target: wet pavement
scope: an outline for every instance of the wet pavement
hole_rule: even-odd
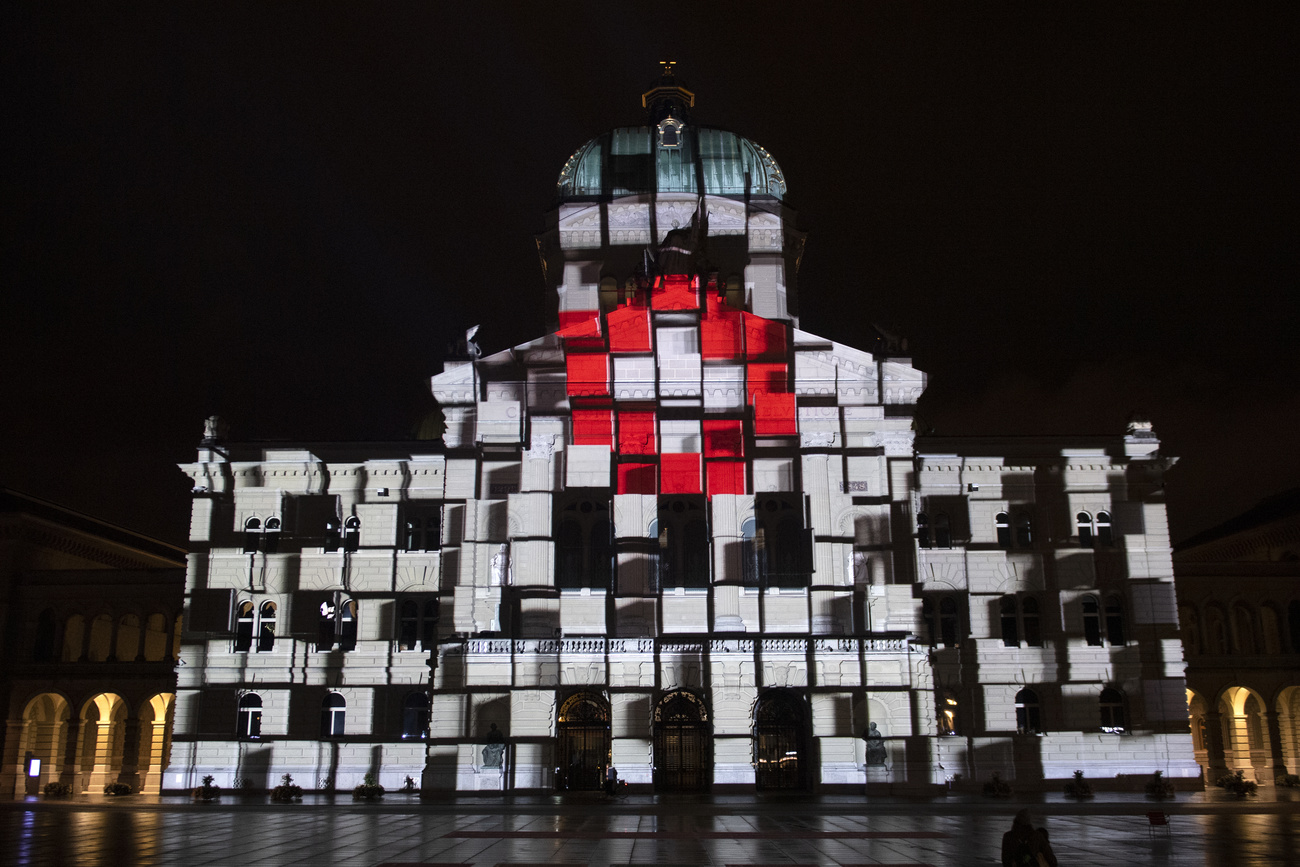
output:
[[[33,798],[0,804],[0,867],[11,865],[159,865],[291,865],[381,867],[529,867],[546,863],[566,867],[717,865],[774,865],[982,867],[999,864],[1000,839],[1018,808],[1029,806],[1036,824],[1047,827],[1061,867],[1113,867],[1119,865],[1192,865],[1207,867],[1300,866],[1300,790],[1272,791],[1242,802],[1218,792],[1182,794],[1173,802],[1153,802],[1137,795],[1104,795],[1080,803],[1057,796],[992,800],[971,796],[919,799],[837,796],[631,796],[621,801],[533,796],[422,801],[413,796],[392,793],[379,803],[353,803],[349,798],[308,795],[301,804],[272,804],[263,796],[226,796],[212,804],[193,804],[182,798],[84,796],[60,802]],[[1169,830],[1149,828],[1146,812],[1162,810],[1170,815]]]

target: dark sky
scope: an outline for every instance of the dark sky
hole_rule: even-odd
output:
[[[534,246],[563,161],[585,140],[611,127],[641,122],[639,97],[667,58],[697,94],[696,121],[751,136],[780,161],[809,238],[800,278],[804,329],[864,346],[873,320],[909,336],[916,365],[931,375],[919,412],[938,434],[1118,433],[1134,410],[1150,415],[1168,453],[1182,456],[1167,485],[1175,539],[1222,521],[1271,493],[1300,484],[1297,324],[1296,23],[1284,4],[1080,3],[998,5],[890,3],[548,4],[23,4],[3,13],[4,135],[0,333],[0,483],[183,544],[189,488],[174,463],[191,459],[207,414],[222,413],[239,439],[404,439],[433,404],[426,387],[451,337],[478,322],[483,349],[493,352],[545,333],[541,278]]]

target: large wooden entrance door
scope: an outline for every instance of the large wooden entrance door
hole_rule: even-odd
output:
[[[668,693],[656,706],[654,714],[654,782],[656,790],[667,792],[705,791],[709,785],[712,752],[707,711],[702,702],[696,695],[683,691]]]
[[[610,716],[608,704],[601,696],[589,693],[579,693],[569,697],[561,706],[557,727],[557,757],[561,779],[559,788],[571,790],[599,790],[603,783],[603,771],[610,758]]]
[[[755,753],[756,787],[761,790],[805,788],[807,775],[806,738],[807,723],[804,705],[797,695],[785,690],[774,690],[760,697],[755,714]]]

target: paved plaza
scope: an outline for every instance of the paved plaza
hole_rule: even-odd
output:
[[[1161,805],[1133,795],[1104,795],[1084,803],[1053,796],[998,801],[965,796],[918,800],[840,796],[770,797],[736,796],[632,796],[619,802],[550,797],[472,798],[432,802],[392,793],[379,803],[354,804],[349,798],[308,795],[303,803],[280,805],[261,797],[224,796],[217,804],[192,804],[183,799],[133,796],[119,800],[88,796],[63,802],[34,799],[0,804],[0,865],[131,865],[137,867],[172,865],[356,865],[360,867],[497,867],[643,865],[774,865],[983,867],[998,864],[1000,839],[1015,811],[1028,805],[1037,823],[1048,827],[1061,867],[1114,867],[1118,865],[1190,865],[1209,867],[1300,865],[1300,792],[1270,790],[1250,801],[1229,800],[1220,792],[1185,794]],[[1160,808],[1170,814],[1170,832],[1149,829],[1146,813]]]

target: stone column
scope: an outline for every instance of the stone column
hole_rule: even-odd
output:
[[[0,770],[0,792],[6,792],[19,797],[25,795],[25,779],[24,754],[26,727],[22,719],[11,719],[6,721],[5,747]]]
[[[74,793],[80,793],[81,789],[79,781],[79,765],[81,753],[81,719],[73,717],[66,722],[64,759],[60,774],[59,780],[73,786]]]
[[[1267,743],[1267,751],[1269,759],[1267,766],[1268,770],[1268,779],[1270,783],[1278,777],[1287,773],[1285,758],[1283,751],[1279,716],[1277,712],[1270,710],[1264,710],[1262,715]]]
[[[1216,710],[1207,710],[1204,716],[1207,759],[1207,785],[1213,785],[1219,778],[1227,773],[1227,766],[1223,736],[1223,723],[1222,714]]]
[[[123,744],[120,771],[116,778],[117,782],[125,783],[138,790],[140,783],[139,766],[141,721],[136,717],[130,717],[125,720]]]

